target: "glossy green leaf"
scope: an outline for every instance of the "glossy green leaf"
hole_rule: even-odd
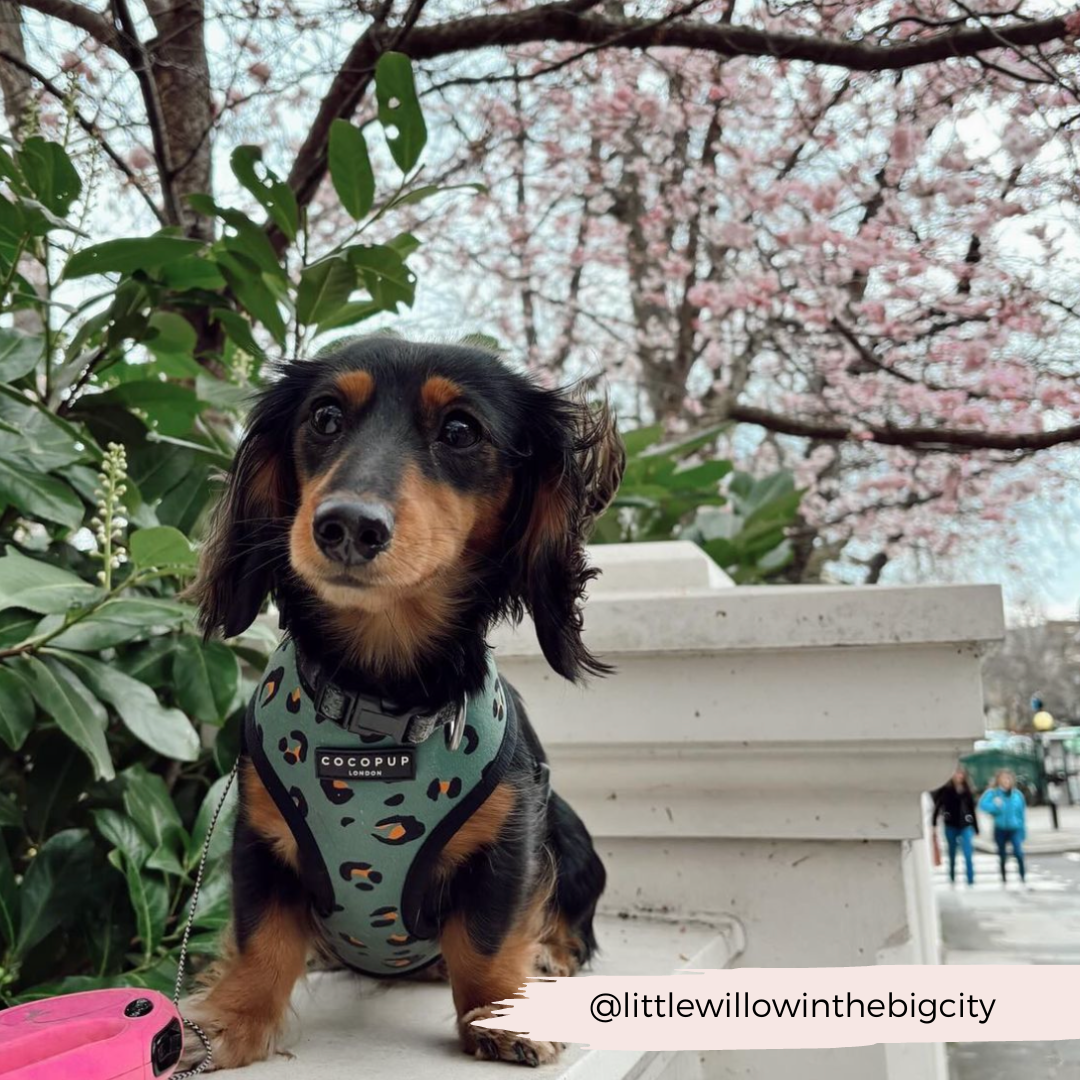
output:
[[[230,850],[238,800],[238,782],[234,779],[229,786],[230,776],[226,775],[219,778],[210,788],[200,806],[192,831],[186,857],[187,869],[194,869],[200,860],[210,824],[219,806],[221,807],[210,843],[208,863],[212,863],[223,856]],[[222,797],[228,784],[228,794],[223,804]]]
[[[360,275],[373,301],[387,311],[396,311],[399,304],[412,305],[415,296],[416,276],[409,268],[397,251],[387,245],[354,245],[345,251],[350,263]]]
[[[22,674],[17,670],[14,664],[5,664],[0,660],[0,739],[13,751],[19,750],[33,727],[35,708],[30,688]]]
[[[437,195],[467,190],[477,193],[482,193],[487,190],[484,184],[470,182],[450,185],[429,184],[416,187],[394,198],[386,205],[385,209],[407,205],[414,205]]]
[[[220,410],[236,412],[241,412],[250,406],[256,395],[256,390],[251,386],[241,385],[216,378],[203,372],[196,378],[196,394],[200,400]]]
[[[28,186],[34,195],[52,213],[63,216],[81,192],[81,180],[63,147],[59,144],[34,136],[25,140],[17,155],[20,170]]]
[[[205,876],[200,894],[199,904],[192,918],[193,926],[220,931],[229,925],[232,916],[231,893],[231,878],[226,860],[219,860]]]
[[[375,188],[375,178],[363,132],[347,120],[335,119],[330,128],[328,158],[331,180],[344,208],[357,222],[368,214],[374,202]]]
[[[167,884],[156,875],[145,872],[126,856],[120,854],[118,859],[110,858],[114,865],[118,863],[127,880],[129,896],[135,916],[138,937],[141,942],[144,961],[149,960],[164,935],[169,913],[169,896]]]
[[[43,343],[40,337],[23,333],[12,329],[0,329],[0,382],[14,382],[35,369],[43,354]]]
[[[73,607],[89,604],[101,596],[101,590],[83,581],[70,572],[54,566],[40,559],[30,559],[12,548],[7,548],[4,557],[0,559],[0,610],[8,608],[22,608],[40,614],[62,613]]]
[[[281,180],[262,163],[262,150],[257,146],[244,145],[234,148],[230,159],[232,170],[236,178],[257,200],[274,223],[290,241],[296,238],[299,220],[299,212],[296,197],[290,186]],[[258,169],[261,164],[264,176],[260,174]]]
[[[19,658],[32,693],[39,706],[86,755],[98,778],[109,780],[114,777],[115,773],[105,738],[106,716],[104,708],[71,671],[52,658],[44,660],[31,656]]]
[[[88,657],[65,653],[61,658],[100,699],[113,707],[129,731],[146,745],[166,757],[181,761],[195,761],[198,757],[200,747],[198,735],[188,718],[177,709],[164,707],[150,687],[110,665]]]
[[[159,269],[155,276],[168,287],[176,291],[199,290],[215,292],[224,288],[225,282],[218,269],[205,253],[201,253],[170,262]]]
[[[25,809],[28,833],[31,837],[40,838],[69,823],[72,809],[94,779],[92,767],[85,754],[58,728],[45,730],[40,738],[35,737],[34,748],[35,780],[25,788]]]
[[[10,608],[0,612],[0,649],[8,649],[25,643],[34,633],[41,620],[41,616],[33,612],[17,608]]]
[[[351,301],[343,305],[333,314],[323,319],[319,324],[318,329],[320,333],[353,325],[366,319],[381,313],[384,309],[381,304],[368,300],[362,301]]]
[[[9,947],[13,947],[17,939],[19,923],[19,893],[9,853],[2,831],[0,831],[0,942]]]
[[[376,66],[375,80],[379,122],[383,127],[392,157],[403,173],[409,173],[417,163],[427,140],[427,131],[415,85],[411,62],[403,53],[387,52],[380,56]]]
[[[188,838],[167,787],[161,776],[151,772],[140,764],[123,771],[122,778],[124,782],[124,808],[154,849],[161,847],[182,851],[186,849]]]
[[[127,648],[116,662],[116,666],[126,674],[154,688],[171,688],[171,663],[174,644],[172,637],[157,637],[143,644]]]
[[[25,399],[15,401],[0,394],[0,458],[41,473],[62,469],[81,460],[98,460],[99,450],[84,433],[77,433],[73,426],[27,403]]]
[[[86,511],[82,501],[67,484],[60,480],[6,460],[0,459],[0,505],[11,505],[29,517],[60,525],[70,529],[78,529]]]
[[[239,663],[233,651],[221,642],[212,641],[205,644],[193,636],[185,635],[178,640],[173,663],[173,671],[178,702],[189,715],[206,723],[221,724],[227,717],[237,693],[240,676]]]
[[[195,418],[204,407],[190,388],[154,379],[144,379],[124,383],[99,396],[94,405],[113,405],[118,403],[144,411],[147,415],[151,429],[170,436],[185,436],[191,431]]]
[[[140,270],[150,271],[192,257],[205,246],[202,242],[168,235],[156,235],[143,238],[126,238],[109,241],[83,249],[72,256],[64,270],[64,278],[73,279],[96,274],[114,273],[131,274]]]
[[[211,316],[214,321],[220,323],[229,339],[236,345],[252,356],[261,360],[265,357],[261,347],[254,338],[251,326],[245,318],[236,312],[220,308],[214,308]]]
[[[139,597],[120,597],[106,601],[91,614],[76,622],[51,641],[53,647],[81,652],[92,652],[134,640],[142,640],[159,632],[177,628],[193,617],[193,609],[174,601]]]
[[[704,462],[696,466],[676,471],[671,478],[670,485],[672,490],[682,492],[700,490],[715,491],[720,481],[732,471],[733,465],[729,460],[718,459]]]
[[[151,855],[152,849],[134,821],[126,815],[110,808],[102,808],[93,811],[94,822],[97,829],[107,842],[120,851],[140,869]]]
[[[0,792],[0,829],[7,827],[23,828],[23,818],[22,811],[13,796]]]
[[[139,529],[131,534],[128,545],[131,557],[136,566],[142,569],[174,569],[187,571],[196,569],[198,560],[196,552],[182,532],[170,526],[161,526],[153,528]]]
[[[146,868],[153,870],[157,870],[169,876],[186,877],[186,871],[175,853],[169,848],[163,846],[154,850],[146,861]]]
[[[221,253],[218,257],[224,276],[241,305],[251,316],[265,327],[279,345],[283,346],[285,342],[286,326],[281,314],[277,299],[253,267],[232,253]]]
[[[216,204],[213,199],[203,195],[191,195],[189,200],[193,206],[206,214],[220,218],[230,231],[211,249],[212,256],[220,265],[223,251],[246,256],[254,263],[256,269],[285,281],[286,274],[268,237],[266,231],[241,211]]]
[[[92,863],[93,845],[88,832],[82,829],[68,829],[51,836],[41,847],[27,868],[20,891],[21,921],[14,952],[17,957],[23,956],[34,946],[59,927],[70,921],[77,913],[83,901]]]
[[[196,331],[190,322],[175,312],[160,311],[152,313],[149,319],[149,326],[152,332],[144,341],[148,349],[158,355],[182,354],[189,355],[193,352],[197,341]]]
[[[305,269],[301,274],[296,304],[296,316],[301,325],[319,323],[336,313],[348,300],[353,291],[357,288],[357,272],[345,258],[333,257],[322,261]]]

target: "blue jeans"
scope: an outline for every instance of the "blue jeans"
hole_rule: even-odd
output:
[[[1007,879],[1006,870],[1007,846],[1011,844],[1018,866],[1021,881],[1025,881],[1025,867],[1022,847],[1023,833],[1018,829],[1009,829],[995,828],[994,836],[999,856],[1001,878],[1004,883]]]
[[[955,873],[957,850],[958,845],[962,848],[965,864],[966,878],[969,885],[973,884],[974,880],[973,859],[973,842],[974,830],[972,826],[959,827],[946,825],[945,830],[948,852],[950,881],[955,882]]]

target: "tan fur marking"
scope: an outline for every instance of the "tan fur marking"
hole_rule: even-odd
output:
[[[394,511],[396,521],[393,541],[374,563],[357,571],[357,588],[330,583],[325,579],[342,572],[324,557],[313,540],[312,523],[315,508],[323,497],[328,478],[302,485],[302,500],[290,533],[290,562],[328,605],[329,630],[354,661],[377,671],[410,672],[425,645],[451,628],[461,603],[470,551],[478,552],[497,532],[500,512],[508,497],[508,488],[494,499],[465,494],[426,479],[414,465],[405,470]]]
[[[583,944],[580,939],[573,931],[563,914],[558,911],[551,911],[543,934],[537,966],[537,974],[561,977],[573,976],[582,967],[579,958],[583,952]]]
[[[456,383],[441,376],[432,376],[426,380],[420,391],[421,404],[425,410],[435,413],[463,396],[463,391]]]
[[[290,560],[294,568],[306,579],[312,583],[329,564],[316,545],[313,530],[313,516],[322,496],[329,476],[324,476],[317,480],[300,480],[300,504],[291,526],[289,537]]]
[[[451,623],[460,603],[449,594],[449,581],[439,579],[428,584],[426,594],[404,596],[390,589],[374,588],[357,595],[354,590],[340,589],[341,605],[328,608],[326,612],[328,632],[352,662],[375,671],[405,673],[413,671],[421,653],[440,628]],[[359,604],[379,605],[379,610],[365,610]],[[358,606],[345,607],[348,602]]]
[[[214,1049],[214,1065],[220,1068],[235,1068],[266,1059],[271,1052],[284,1019],[294,985],[305,973],[311,933],[307,920],[296,912],[285,910],[272,902],[241,952],[233,943],[202,979],[208,987],[184,1004],[184,1015],[200,1024],[211,1039]]]
[[[351,371],[338,376],[335,381],[335,385],[346,400],[353,408],[360,409],[368,402],[374,390],[374,380],[370,373],[363,371]]]
[[[243,811],[246,819],[255,832],[268,841],[277,856],[292,869],[297,870],[299,866],[296,840],[251,762],[247,761],[242,765],[241,780],[243,799]]]
[[[468,818],[446,844],[440,856],[439,872],[445,873],[457,867],[482,847],[491,844],[499,837],[516,803],[515,791],[507,783],[500,783],[477,810]]]
[[[491,956],[481,953],[469,937],[464,915],[455,915],[447,922],[440,939],[440,948],[448,969],[463,1050],[478,1057],[538,1064],[553,1061],[561,1049],[561,1044],[532,1041],[512,1032],[471,1027],[472,1021],[492,1016],[494,1002],[518,996],[528,977],[534,974],[545,923],[546,890],[539,890],[497,952]]]
[[[268,517],[283,513],[283,507],[281,471],[275,457],[261,463],[254,474],[248,498],[249,505],[258,507],[261,514]]]
[[[573,528],[571,520],[571,503],[567,493],[560,485],[544,484],[538,490],[535,497],[528,526],[522,541],[528,551],[560,543],[565,543]]]

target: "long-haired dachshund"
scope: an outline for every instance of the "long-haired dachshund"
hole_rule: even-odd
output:
[[[269,1055],[311,953],[380,977],[434,969],[449,976],[463,1049],[479,1057],[534,1065],[553,1060],[561,1047],[471,1025],[537,973],[573,974],[594,952],[593,916],[606,874],[581,819],[548,787],[546,759],[517,694],[495,672],[484,637],[497,620],[531,614],[544,655],[554,670],[570,680],[607,670],[583,645],[581,605],[591,576],[582,548],[592,523],[614,497],[625,458],[609,409],[536,384],[481,349],[366,337],[310,361],[288,363],[255,403],[209,535],[195,589],[207,633],[241,634],[271,593],[286,633],[247,711],[240,768],[240,806],[233,844],[233,939],[188,1010],[214,1040],[216,1065],[233,1068]]]

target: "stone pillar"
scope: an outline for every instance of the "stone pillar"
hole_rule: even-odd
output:
[[[587,641],[618,673],[583,690],[569,686],[546,667],[530,627],[494,635],[500,669],[520,690],[551,760],[553,785],[578,810],[594,835],[609,870],[608,910],[736,916],[747,932],[741,966],[826,966],[937,962],[938,952],[920,794],[944,781],[957,758],[983,730],[980,654],[1004,633],[997,587],[732,587],[700,550],[684,543],[592,548],[593,561],[613,572],[595,586],[586,611]],[[941,1047],[875,1047],[826,1051],[718,1053],[705,1056],[705,1076],[779,1080],[945,1080]]]

